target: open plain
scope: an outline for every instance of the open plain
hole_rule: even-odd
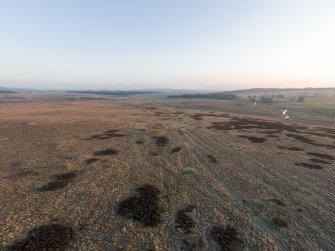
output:
[[[68,250],[335,250],[335,125],[289,119],[285,120],[280,111],[263,109],[249,104],[238,104],[234,101],[188,100],[170,100],[139,97],[108,97],[95,95],[51,93],[1,95],[0,105],[0,250],[38,250],[49,247]]]

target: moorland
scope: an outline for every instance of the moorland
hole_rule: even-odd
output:
[[[144,93],[126,93],[122,95],[82,92],[5,92],[0,94],[0,250],[36,250],[56,248],[60,250],[335,250],[335,244],[335,172],[335,126],[334,115],[335,97],[326,92],[320,94],[272,93],[256,90],[260,93],[234,93],[239,97],[233,100],[190,97],[179,97],[169,98],[170,94]],[[289,119],[283,116],[283,109],[288,109]],[[271,101],[260,96],[272,97]]]

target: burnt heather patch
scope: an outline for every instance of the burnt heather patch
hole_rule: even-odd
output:
[[[168,138],[163,136],[158,136],[160,137],[153,137],[155,140],[156,145],[160,147],[164,147],[169,143],[169,139]]]
[[[253,136],[241,135],[239,135],[240,138],[244,138],[249,140],[253,143],[263,143],[267,140],[265,138],[261,138]]]
[[[54,175],[54,180],[43,186],[37,189],[38,192],[42,192],[51,191],[59,189],[66,187],[70,183],[78,176],[77,172],[69,172],[67,173],[66,173],[58,175]]]
[[[93,155],[98,156],[103,156],[114,155],[118,154],[118,151],[111,148],[108,149],[97,151],[94,152]]]
[[[335,145],[330,145],[317,143],[313,140],[304,136],[296,134],[289,133],[285,135],[287,136],[294,139],[307,144],[316,146],[325,147],[330,149],[334,149],[335,147]]]
[[[323,167],[317,164],[302,162],[301,163],[297,163],[294,165],[301,166],[311,169],[323,169]]]
[[[243,244],[243,241],[239,238],[237,230],[233,227],[229,225],[226,228],[217,226],[212,229],[210,233],[210,234],[212,238],[219,246],[221,251],[228,251],[235,250],[234,246],[235,247],[239,246]]]
[[[192,205],[188,205],[188,206],[182,209],[177,212],[177,216],[175,221],[177,230],[178,229],[180,229],[186,234],[191,234],[196,225],[194,219],[188,214],[192,213],[195,208],[196,207]]]
[[[292,146],[285,147],[287,146],[278,146],[279,149],[284,149],[292,151],[302,151],[304,150],[298,147]]]
[[[294,132],[298,132],[298,129],[305,129],[304,127],[294,126],[288,125],[280,122],[274,121],[267,121],[259,119],[251,118],[242,118],[234,117],[228,122],[213,122],[210,128],[208,129],[225,130],[227,131],[234,130],[259,129],[272,130],[270,131],[276,130],[276,133],[281,131]]]
[[[272,220],[272,221],[276,226],[281,228],[284,227],[286,228],[289,227],[289,223],[288,219],[282,216],[275,216]]]
[[[3,177],[6,179],[18,179],[30,176],[35,176],[39,174],[35,171],[29,170],[15,170],[14,168],[13,174],[8,176]]]
[[[135,143],[139,145],[142,144],[144,144],[144,140],[137,140]]]
[[[113,138],[118,137],[123,137],[126,135],[119,133],[120,132],[116,129],[112,129],[114,130],[108,130],[102,133],[103,134],[98,134],[94,135],[89,138],[85,138],[82,140],[91,140],[95,139],[100,140],[104,140]]]
[[[210,154],[206,154],[206,156],[210,162],[214,164],[218,164],[219,163],[217,159],[212,155]]]
[[[273,199],[269,199],[269,201],[274,203],[280,206],[284,206],[282,207],[286,206],[286,203],[280,199],[276,198],[271,198]]]
[[[191,115],[191,119],[192,118],[196,120],[202,120],[202,117],[204,116],[200,115]]]
[[[97,158],[91,158],[89,159],[88,159],[84,162],[88,165],[98,162],[100,160]]]
[[[330,160],[335,160],[335,157],[331,155],[327,154],[319,153],[311,152],[307,152],[307,154],[312,156],[325,159]]]
[[[27,251],[44,250],[64,250],[68,245],[75,237],[75,232],[71,227],[67,225],[57,224],[52,224],[48,225],[43,225],[38,227],[31,230],[22,238],[14,242],[6,248],[10,251],[23,250]]]
[[[326,164],[332,164],[332,162],[327,160],[314,158],[310,158],[310,161],[315,163]]]
[[[147,227],[156,227],[160,223],[161,219],[161,211],[160,190],[149,184],[140,187],[136,189],[137,195],[133,196],[124,200],[120,202],[117,209],[117,213],[121,216],[138,221],[143,225]]]
[[[176,153],[182,150],[182,148],[178,146],[179,147],[174,147],[173,150],[172,148],[170,152],[171,154]]]

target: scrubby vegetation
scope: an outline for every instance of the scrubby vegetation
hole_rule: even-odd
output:
[[[49,225],[43,225],[35,228],[29,231],[23,238],[18,240],[13,243],[8,247],[8,251],[24,251],[47,250],[65,250],[68,245],[75,237],[75,232],[71,226],[59,224],[51,224]]]
[[[175,146],[172,150],[171,148],[171,153],[170,151],[171,154],[176,153],[182,150],[182,148],[178,146],[176,148]]]
[[[229,100],[234,100],[238,99],[238,97],[237,95],[226,92],[222,92],[218,93],[212,93],[202,94],[200,93],[196,94],[192,94],[174,95],[168,96],[168,98],[172,98],[191,99],[210,99]]]
[[[175,221],[176,225],[176,228],[180,229],[186,234],[187,234],[191,233],[195,226],[195,222],[193,218],[190,216],[190,212],[191,214],[194,209],[195,211],[195,206],[191,205],[188,205],[188,206],[178,211],[177,216]]]
[[[111,148],[108,149],[97,151],[94,152],[93,155],[98,156],[112,155],[116,155],[118,152],[118,151]]]
[[[288,219],[282,216],[274,216],[272,220],[275,225],[279,227],[285,227],[285,228],[289,227],[289,223]]]
[[[55,180],[54,180],[43,186],[37,189],[38,192],[42,192],[51,191],[63,188],[65,187],[77,177],[77,172],[69,172],[64,174],[56,175],[54,177]]]
[[[169,140],[167,137],[163,136],[158,136],[160,137],[154,137],[156,145],[160,147],[164,147],[168,144]]]
[[[244,242],[239,238],[237,230],[233,227],[229,225],[227,227],[223,227],[217,226],[212,229],[210,233],[213,239],[219,246],[221,251],[230,251],[234,250],[231,245],[240,245]]]
[[[161,209],[160,194],[160,190],[149,184],[143,186],[136,189],[137,195],[131,197],[120,202],[119,207],[118,205],[117,213],[121,216],[138,221],[142,224],[147,227],[156,227],[160,223],[161,219]]]

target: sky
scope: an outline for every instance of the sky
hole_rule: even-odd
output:
[[[149,88],[180,89],[215,89],[226,90],[259,87],[335,87],[335,0],[329,0],[150,0],[0,0],[0,86],[48,89],[145,89]]]

